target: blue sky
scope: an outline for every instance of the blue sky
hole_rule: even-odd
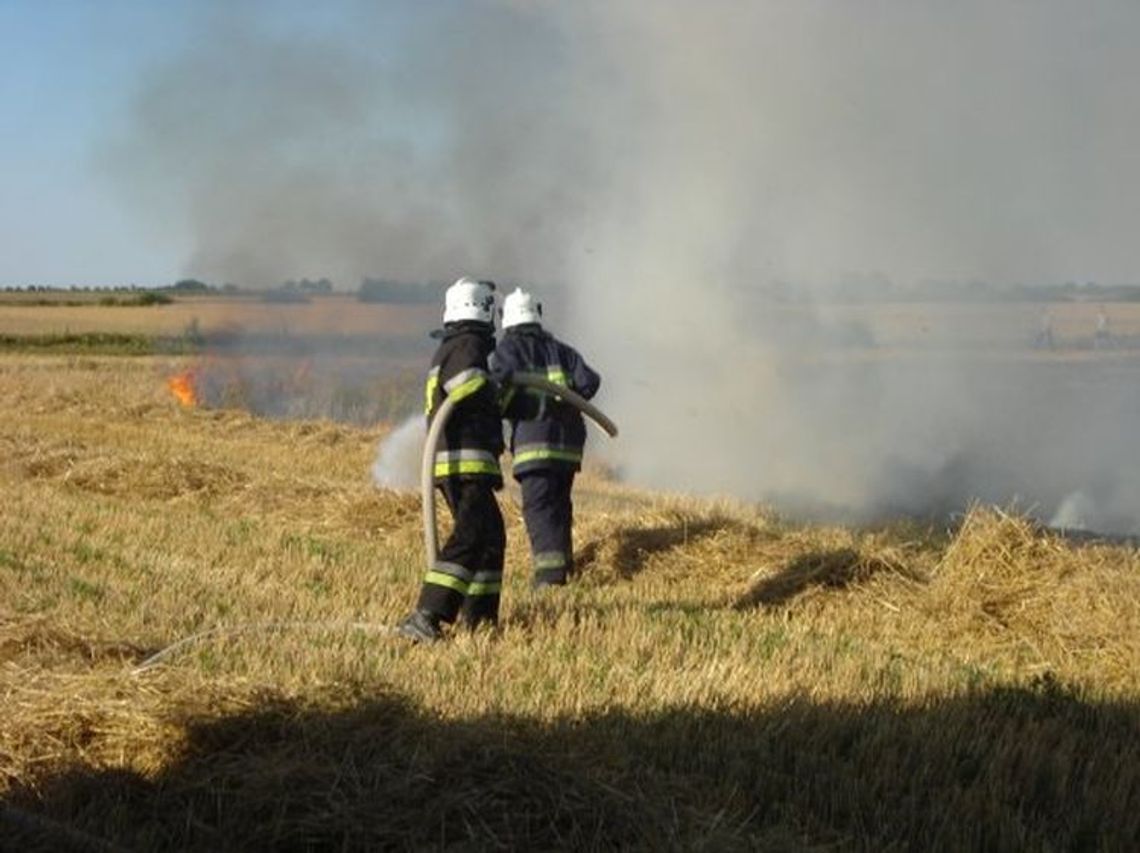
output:
[[[0,0],[0,215],[0,287],[20,285],[166,284],[185,273],[184,260],[190,250],[186,236],[173,229],[149,229],[129,205],[105,165],[113,144],[128,122],[132,104],[148,74],[169,58],[193,49],[193,40],[210,31],[200,25],[214,4],[232,13],[238,2],[218,3],[189,0]],[[326,31],[342,26],[353,4],[318,4],[276,0],[240,4],[258,19],[259,29]]]
[[[0,0],[0,162],[5,176],[0,211],[0,238],[3,246],[0,285],[154,283],[169,280],[176,272],[177,246],[147,245],[99,167],[100,146],[122,119],[135,79],[165,51],[177,48],[185,35],[182,3],[80,2],[76,0]]]

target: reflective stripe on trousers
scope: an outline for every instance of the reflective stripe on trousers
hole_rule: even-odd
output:
[[[489,451],[477,449],[439,450],[435,455],[433,473],[435,477],[440,478],[461,474],[482,474],[499,475],[501,472],[497,456]]]

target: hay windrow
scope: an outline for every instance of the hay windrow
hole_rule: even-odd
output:
[[[942,615],[943,630],[982,640],[985,647],[1017,648],[1032,661],[1032,666],[1050,671],[1085,659],[1095,663],[1102,674],[1134,681],[1135,664],[1140,660],[1140,634],[1135,630],[1140,621],[1140,556],[1134,548],[1069,544],[1058,534],[1042,530],[1030,520],[995,510],[980,508],[969,513],[939,564],[927,606]]]

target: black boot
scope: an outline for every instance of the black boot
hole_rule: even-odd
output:
[[[440,619],[437,615],[425,610],[417,609],[401,622],[396,629],[398,634],[416,643],[432,643],[442,639],[443,635],[440,626]]]
[[[545,569],[536,571],[532,584],[532,588],[536,590],[567,585],[568,575],[564,568],[557,569]]]
[[[499,604],[499,596],[479,596],[466,599],[460,611],[458,622],[458,627],[472,632],[481,627],[488,626],[492,628],[497,627]]]

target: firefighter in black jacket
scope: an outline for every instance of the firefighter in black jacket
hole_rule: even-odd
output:
[[[435,485],[441,489],[454,518],[453,530],[424,579],[416,609],[398,626],[399,633],[417,642],[429,642],[441,638],[441,625],[460,619],[469,626],[497,621],[505,546],[504,522],[494,494],[503,484],[498,460],[503,448],[503,435],[497,388],[488,374],[488,357],[495,348],[493,318],[494,284],[464,277],[448,288],[445,298],[443,338],[433,358],[425,389],[425,408],[429,423],[447,395],[458,399],[444,430],[441,449],[436,452],[434,468]]]
[[[503,388],[502,403],[504,417],[510,422],[513,475],[521,487],[525,522],[531,546],[535,588],[565,584],[573,567],[572,536],[573,515],[571,493],[575,475],[581,468],[586,430],[582,415],[573,407],[545,394],[512,384],[511,379],[530,374],[569,388],[589,400],[600,386],[600,376],[589,367],[577,351],[541,328],[542,305],[529,293],[518,288],[505,298],[502,313],[502,337],[490,360],[492,378]]]

